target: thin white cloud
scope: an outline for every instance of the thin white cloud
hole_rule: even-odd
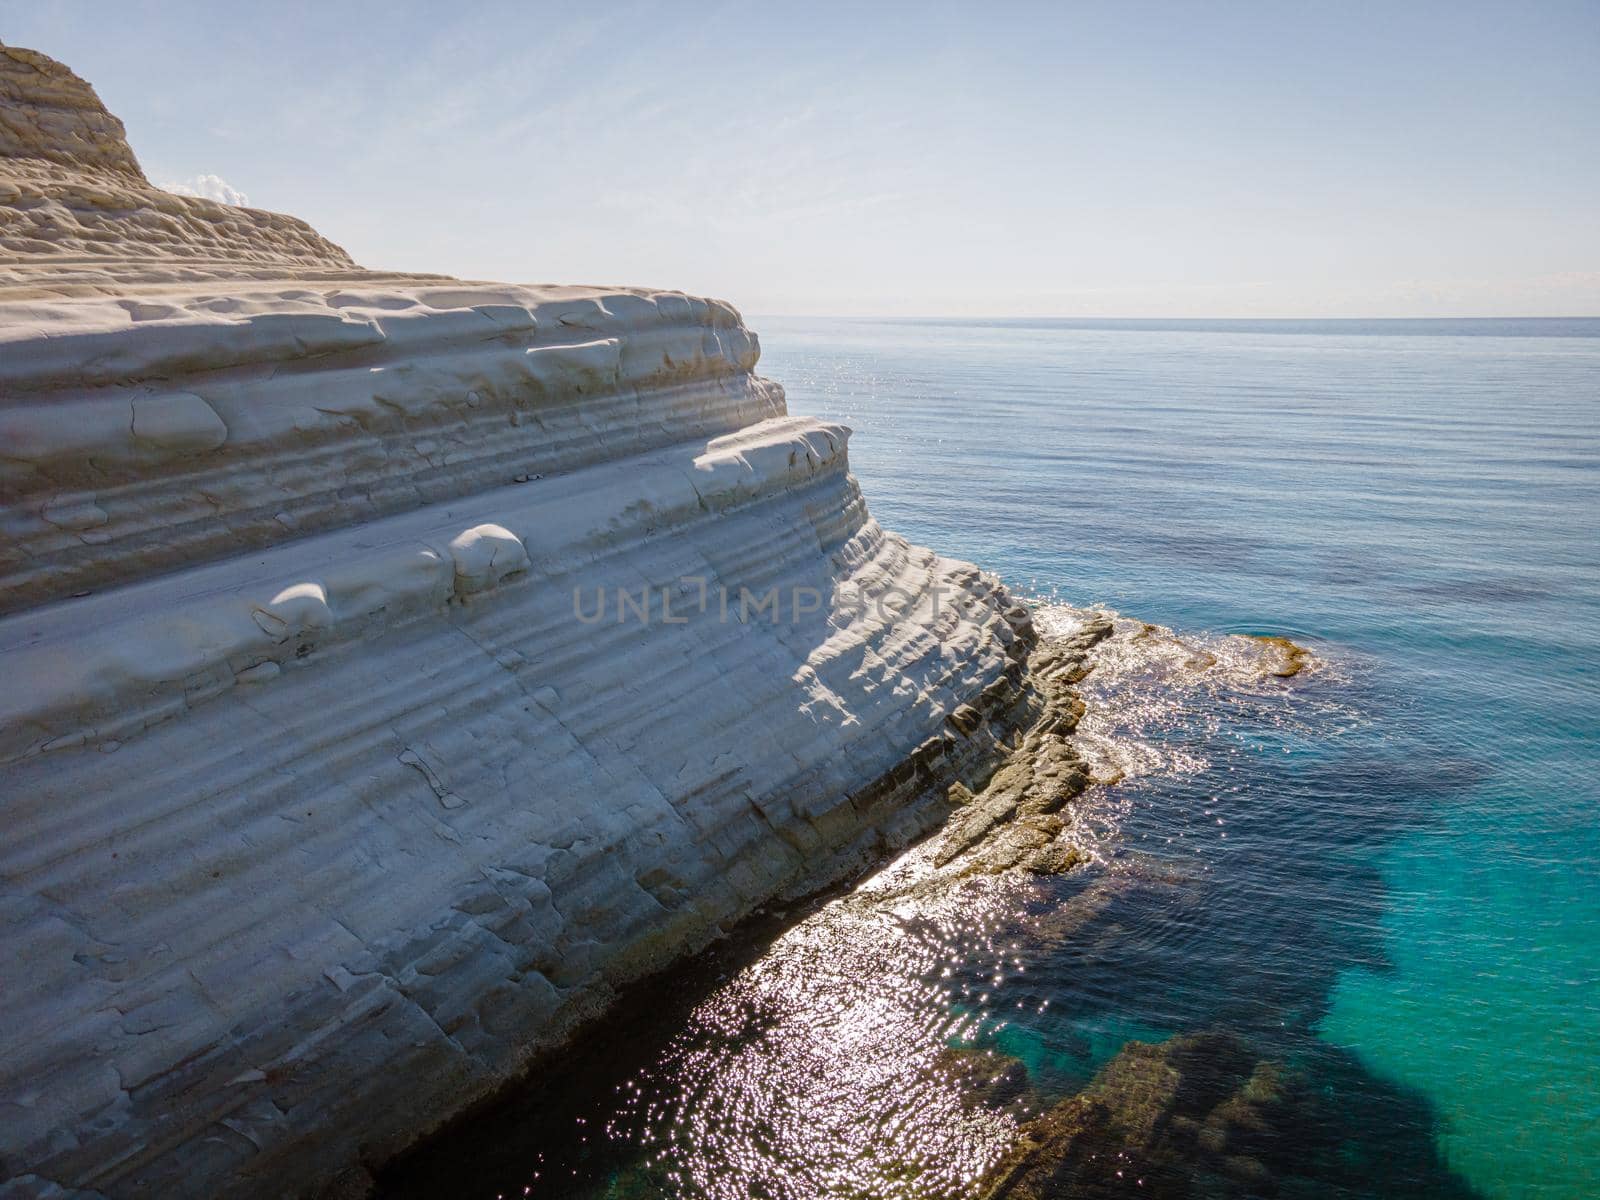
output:
[[[201,174],[183,182],[166,182],[159,185],[162,189],[175,194],[208,199],[226,204],[244,207],[248,205],[248,197],[215,174]]]

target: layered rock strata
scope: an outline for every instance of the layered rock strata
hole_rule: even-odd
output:
[[[287,216],[170,194],[150,184],[126,140],[123,124],[106,110],[89,84],[47,56],[25,49],[0,45],[0,204],[5,205],[5,221],[0,226],[0,282],[38,282],[40,295],[61,294],[64,288],[117,284],[108,291],[129,296],[142,284],[217,276],[233,279],[294,269],[358,272],[351,257],[304,222]]]
[[[89,86],[44,56],[0,46],[0,665],[0,797],[5,1019],[0,1034],[0,1192],[9,1196],[283,1196],[310,1191],[385,1158],[564,1038],[629,982],[700,946],[765,901],[829,883],[937,819],[936,780],[995,747],[984,715],[1015,691],[1030,625],[993,577],[905,542],[872,521],[848,469],[845,428],[787,414],[782,389],[754,375],[758,343],[729,305],[665,291],[492,285],[367,272],[301,222],[155,190]]]
[[[659,291],[492,285],[367,272],[302,222],[155,190],[91,88],[49,58],[0,45],[0,663],[6,1021],[0,1024],[0,1142],[6,1195],[296,1195],[392,1153],[559,1041],[627,982],[695,948],[770,898],[827,883],[936,820],[933,778],[993,747],[969,717],[1015,686],[1028,620],[992,578],[877,528],[848,470],[845,428],[787,415],[781,388],[754,375],[758,341],[726,303]]]

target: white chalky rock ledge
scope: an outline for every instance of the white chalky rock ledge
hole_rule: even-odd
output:
[[[0,700],[0,899],[6,954],[0,1046],[0,1196],[281,1196],[314,1191],[343,1172],[382,1161],[567,1038],[629,982],[697,948],[765,901],[827,883],[926,826],[911,765],[965,752],[945,718],[1011,670],[1010,601],[994,579],[882,531],[848,474],[844,428],[787,415],[781,388],[753,374],[759,346],[730,305],[664,291],[499,285],[366,272],[301,221],[158,192],[87,84],[39,54],[0,46]],[[816,594],[815,610],[727,616],[701,596]],[[574,594],[613,599],[602,620],[580,619]],[[655,615],[617,617],[623,592]]]

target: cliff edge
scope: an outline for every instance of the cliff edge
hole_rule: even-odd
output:
[[[352,1181],[558,1044],[629,982],[699,947],[762,903],[824,885],[922,832],[945,811],[928,798],[941,770],[993,747],[983,713],[1014,691],[1031,626],[995,579],[879,528],[848,471],[846,428],[788,414],[782,389],[755,374],[759,343],[729,304],[662,290],[485,284],[367,271],[301,221],[156,190],[90,86],[42,54],[0,46],[0,695],[0,895],[7,962],[0,1044],[0,1196],[285,1196]]]

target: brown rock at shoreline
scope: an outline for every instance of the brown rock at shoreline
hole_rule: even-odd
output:
[[[1298,674],[1312,661],[1313,655],[1308,649],[1299,645],[1284,637],[1265,635],[1252,635],[1252,640],[1274,649],[1278,652],[1277,664],[1264,667],[1265,672],[1281,678],[1289,678]]]

